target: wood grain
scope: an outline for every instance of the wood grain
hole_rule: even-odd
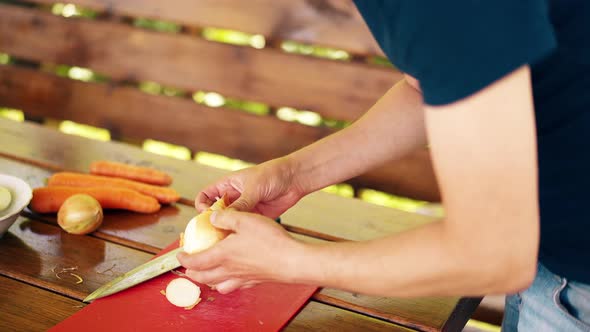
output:
[[[58,227],[25,218],[19,218],[4,236],[0,242],[0,274],[9,277],[80,300],[113,278],[126,272],[150,259],[152,255],[94,238],[67,234]],[[83,281],[79,282],[78,275]]]
[[[58,294],[50,292],[34,286],[8,278],[0,276],[0,331],[11,332],[29,332],[45,331],[83,308],[85,305],[80,302]]]
[[[424,331],[437,331],[442,330],[455,309],[460,300],[459,298],[395,298],[371,296],[351,293],[335,289],[325,288],[314,298],[318,301],[339,307],[345,308],[370,316],[389,321],[395,322],[401,325],[411,328]],[[466,322],[467,316],[463,318],[463,326]],[[474,303],[473,308],[477,307],[477,303]]]
[[[219,108],[211,108],[197,104],[189,99],[173,98],[146,94],[134,88],[126,87],[113,88],[107,85],[85,83],[27,69],[2,66],[0,70],[0,101],[3,105],[26,110],[27,115],[65,119],[109,129],[116,136],[143,139],[149,138],[186,146],[194,151],[206,151],[258,162],[284,155],[313,142],[333,132],[327,128],[311,127],[283,121],[271,116],[258,116],[234,110]]]
[[[196,174],[188,182],[174,181],[172,185],[181,195],[193,198],[201,188],[227,174],[225,171],[196,163],[179,161],[175,159],[146,152],[138,148],[120,142],[111,142],[107,145],[100,142],[77,136],[67,135],[55,130],[29,122],[20,123],[0,118],[0,153],[20,160],[39,165],[44,168],[59,171],[63,169],[73,171],[88,170],[92,161],[99,159],[103,159],[129,163],[149,167],[154,167],[168,173],[176,179],[181,173]]]
[[[358,187],[365,187],[392,193],[397,193],[401,196],[432,202],[440,202],[441,198],[429,151],[425,148],[419,149],[399,160],[393,162],[389,162],[384,165],[370,171],[359,177],[349,180],[348,183]]]
[[[324,305],[316,302],[311,302],[285,327],[284,331],[291,332],[297,331],[330,332],[336,331],[341,332],[348,332],[365,331],[369,332],[384,331],[393,331],[408,332],[412,330],[396,325],[341,309],[331,306]]]
[[[339,48],[362,54],[383,54],[351,0],[260,0],[247,2],[236,0],[177,0],[164,3],[156,0],[73,0],[72,3],[99,11],[112,13],[118,15],[167,20],[189,26],[207,26],[231,29],[256,34],[261,34],[272,40],[291,40]],[[32,0],[37,3],[54,4],[53,0]]]
[[[396,82],[402,78],[401,73],[389,68],[288,54],[272,49],[259,50],[252,48],[211,42],[188,35],[177,35],[151,32],[118,23],[99,21],[65,19],[37,10],[0,4],[0,48],[4,52],[31,60],[87,67],[112,78],[117,81],[137,81],[148,80],[183,89],[215,91],[232,97],[263,102],[276,107],[287,106],[315,111],[330,119],[355,120],[362,114]]]

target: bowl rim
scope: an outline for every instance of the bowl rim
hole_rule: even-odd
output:
[[[32,199],[32,194],[33,192],[31,186],[27,182],[20,178],[15,176],[6,174],[0,173],[0,185],[7,187],[1,184],[5,182],[1,179],[7,179],[17,183],[13,186],[9,188],[9,189],[14,190],[14,186],[18,188],[14,191],[17,191],[19,198],[25,197],[21,204],[17,205],[13,205],[7,210],[3,216],[0,216],[0,222],[1,222],[19,213],[29,204]]]

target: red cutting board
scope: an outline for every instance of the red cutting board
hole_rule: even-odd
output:
[[[223,295],[205,285],[201,285],[201,302],[190,311],[172,305],[160,291],[165,289],[168,283],[179,276],[169,272],[126,290],[97,300],[51,329],[52,332],[63,331],[191,331],[278,331],[300,310],[318,288],[313,286],[270,283],[261,284],[249,289],[235,291],[229,294]],[[174,243],[161,252],[161,254],[178,247],[178,243]]]

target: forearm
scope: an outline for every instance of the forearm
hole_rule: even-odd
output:
[[[426,144],[421,94],[406,82],[402,80],[388,91],[368,112],[351,126],[304,148],[288,156],[293,165],[294,171],[299,181],[306,192],[311,192],[332,184],[346,180],[362,173],[386,161],[398,159],[417,148]]]
[[[521,288],[526,282],[526,271],[522,271],[519,264],[507,261],[508,257],[495,256],[476,247],[487,246],[487,239],[477,238],[459,240],[444,228],[446,224],[442,221],[411,230],[397,235],[366,242],[350,242],[319,244],[302,244],[303,248],[292,265],[298,272],[286,277],[289,282],[311,284],[347,290],[352,292],[375,295],[396,297],[478,295],[500,293]],[[512,266],[509,270],[505,266]]]

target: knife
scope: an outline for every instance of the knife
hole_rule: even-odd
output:
[[[86,297],[83,301],[87,303],[100,298],[119,292],[172,270],[182,266],[176,257],[178,253],[183,251],[182,246],[167,253],[157,257],[141,265],[114,279],[102,286]],[[281,222],[280,217],[275,220],[279,225]]]
[[[155,258],[116,278],[105,284],[89,295],[82,302],[89,302],[113,294],[131,287],[177,268],[181,266],[181,265],[176,256],[179,252],[183,251],[183,247],[179,247],[165,254]]]

